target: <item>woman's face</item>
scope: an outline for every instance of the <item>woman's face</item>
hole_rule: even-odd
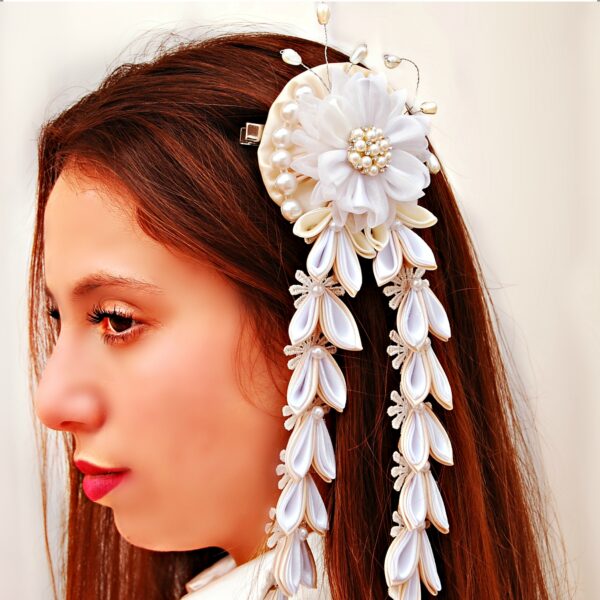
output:
[[[60,334],[44,371],[35,396],[36,414],[47,427],[73,433],[75,444],[74,460],[84,460],[102,467],[131,469],[117,486],[95,501],[112,508],[119,533],[134,545],[156,550],[185,550],[213,546],[225,548],[241,563],[263,542],[269,507],[275,506],[279,492],[275,469],[289,433],[282,427],[282,385],[288,374],[283,360],[279,385],[270,380],[264,359],[249,335],[242,337],[241,370],[253,402],[244,397],[235,377],[235,352],[241,332],[242,304],[233,287],[213,269],[174,253],[142,232],[130,214],[126,197],[100,192],[91,181],[63,173],[52,190],[45,214],[45,279],[59,317]],[[90,322],[89,315],[97,308],[99,322]],[[143,286],[131,284],[133,279],[145,282]],[[116,310],[117,316],[101,315]]]

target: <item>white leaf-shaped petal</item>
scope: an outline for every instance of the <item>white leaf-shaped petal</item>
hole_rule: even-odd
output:
[[[314,481],[311,475],[308,473],[306,477],[307,491],[306,518],[310,526],[315,530],[324,534],[328,529],[328,514],[324,502]]]
[[[400,596],[400,600],[421,600],[422,596],[421,591],[421,587],[419,574],[419,570],[417,568],[409,580],[402,588]]]
[[[288,332],[292,344],[296,345],[307,339],[312,333],[318,321],[321,302],[321,296],[316,296],[309,293],[297,309],[289,323]]]
[[[329,292],[325,292],[322,296],[321,309],[320,313],[322,330],[325,335],[331,343],[339,348],[350,350],[362,350],[362,345],[359,332],[354,318],[347,306],[336,296]]]
[[[283,592],[287,596],[292,596],[298,591],[302,577],[303,562],[302,549],[302,542],[296,530],[292,534],[282,538],[280,543],[283,545],[278,548],[279,552],[275,559],[274,572],[277,581]]]
[[[336,477],[336,470],[335,455],[330,435],[325,422],[321,417],[315,420],[315,441],[313,466],[318,473],[324,480],[329,482]]]
[[[420,534],[421,539],[420,550],[419,571],[422,579],[430,593],[437,596],[437,592],[441,590],[441,583],[439,578],[432,548],[425,529]]]
[[[400,449],[402,454],[408,463],[416,470],[421,470],[429,456],[429,445],[427,432],[423,414],[418,410],[409,410],[408,415],[402,425],[400,439]]]
[[[405,342],[414,349],[418,348],[424,341],[428,333],[427,315],[419,293],[411,288],[403,298],[397,313],[397,325],[398,331]]]
[[[315,397],[318,387],[319,379],[318,372],[319,368],[318,361],[312,357],[311,353],[307,352],[297,364],[291,377],[288,385],[287,394],[287,402],[292,410],[297,414],[302,413]]]
[[[314,359],[318,364],[318,389],[321,397],[331,407],[340,412],[345,408],[347,396],[347,388],[344,376],[339,366],[331,354],[327,350],[321,359]]]
[[[386,580],[388,586],[397,585],[404,583],[415,573],[419,558],[419,552],[420,540],[418,530],[403,528],[400,532],[393,540],[388,548],[385,558],[384,565],[384,569]]]
[[[286,464],[291,475],[298,479],[305,476],[312,463],[315,443],[315,420],[311,413],[306,413],[304,417],[298,420],[294,429],[288,441],[286,452]]]
[[[405,395],[416,404],[425,398],[429,393],[431,385],[431,377],[422,352],[420,351],[409,352],[408,356],[403,363],[401,369],[401,388]]]
[[[306,486],[304,478],[297,481],[290,479],[282,491],[279,497],[276,508],[276,515],[277,521],[282,530],[287,534],[294,530],[300,523],[304,517],[306,504]]]
[[[449,525],[445,506],[436,481],[429,469],[425,474],[426,487],[428,502],[428,510],[427,512],[429,520],[433,523],[436,528],[443,533],[448,533],[449,529]]]
[[[427,500],[424,477],[423,473],[419,471],[411,471],[405,480],[400,494],[399,503],[399,510],[408,528],[414,529],[420,524],[424,522],[427,512]]]
[[[396,277],[402,265],[402,249],[397,235],[393,233],[389,235],[388,243],[377,255],[373,261],[373,272],[378,286],[382,286]]]
[[[400,239],[405,258],[413,265],[417,267],[422,267],[426,269],[434,269],[437,267],[433,253],[428,245],[415,233],[409,228],[401,224],[397,230],[398,235]]]
[[[424,286],[421,291],[423,300],[425,305],[430,329],[432,333],[441,339],[446,341],[450,338],[451,334],[450,326],[446,311],[437,297],[428,286]]]
[[[301,585],[308,588],[316,588],[317,583],[316,566],[312,550],[306,540],[302,540],[300,544],[302,559],[302,564]]]
[[[453,409],[453,403],[452,390],[446,374],[433,350],[430,345],[426,350],[425,355],[427,366],[431,376],[431,390],[432,394],[443,407],[449,410]]]
[[[362,270],[353,244],[344,227],[336,234],[337,242],[337,247],[335,259],[334,270],[337,278],[350,296],[354,297],[362,285]]]
[[[313,244],[311,249],[307,258],[307,270],[315,279],[321,279],[329,272],[333,265],[336,256],[337,234],[331,227],[327,227],[324,231],[323,230]]]
[[[318,235],[327,226],[331,219],[331,211],[329,207],[319,207],[307,212],[298,218],[294,224],[293,229],[293,233],[297,236],[304,238],[309,238]]]
[[[425,405],[425,410],[423,414],[423,418],[427,431],[427,435],[429,442],[431,455],[439,462],[446,465],[453,465],[453,453],[451,443],[448,435],[443,426],[437,417],[429,407]]]

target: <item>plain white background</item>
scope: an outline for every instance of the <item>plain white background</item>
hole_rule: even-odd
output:
[[[328,30],[330,43],[349,53],[358,42],[369,42],[368,66],[378,68],[382,52],[393,52],[416,61],[422,73],[418,99],[438,102],[430,137],[449,176],[473,236],[500,319],[501,330],[523,380],[534,417],[541,458],[549,479],[548,502],[556,507],[569,552],[568,570],[577,581],[577,599],[594,598],[600,527],[595,511],[600,485],[597,457],[600,451],[598,391],[599,326],[598,221],[600,217],[597,166],[600,138],[598,66],[600,55],[598,3],[332,3],[332,19]],[[0,498],[0,576],[3,597],[39,600],[50,598],[43,545],[40,504],[27,382],[26,279],[33,221],[36,174],[36,136],[40,123],[98,84],[109,68],[140,52],[153,35],[173,29],[194,37],[193,28],[210,25],[270,29],[323,40],[323,30],[316,24],[313,2],[67,3],[0,4],[0,274],[4,283],[0,302],[3,324],[0,351],[0,468],[2,475]],[[414,88],[414,73],[408,65],[393,72],[394,84]]]

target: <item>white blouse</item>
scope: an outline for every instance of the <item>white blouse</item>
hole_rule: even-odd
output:
[[[275,547],[247,562],[237,566],[232,556],[228,554],[206,569],[197,574],[194,578],[186,583],[187,593],[179,600],[263,600],[274,581],[272,571],[275,553]],[[288,600],[331,600],[331,594],[323,557],[324,538],[320,535],[312,531],[308,536],[307,541],[313,551],[317,573],[317,587],[313,589],[301,586],[300,590]]]

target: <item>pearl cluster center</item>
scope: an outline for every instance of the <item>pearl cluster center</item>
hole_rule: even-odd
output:
[[[362,173],[374,176],[384,171],[391,160],[391,152],[392,148],[389,138],[383,135],[383,129],[371,126],[357,128],[352,130],[348,138],[349,144],[347,151],[348,160],[353,167]]]

